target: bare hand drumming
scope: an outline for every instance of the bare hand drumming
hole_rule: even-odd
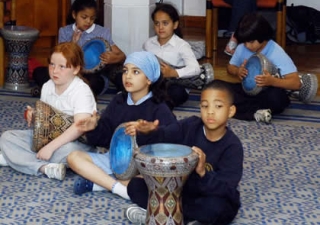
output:
[[[90,131],[95,129],[98,123],[99,117],[96,111],[94,111],[92,116],[78,121],[78,122],[75,123],[77,129],[81,132],[85,132]]]
[[[147,134],[157,129],[159,125],[159,120],[156,120],[152,122],[149,122],[145,120],[137,120],[139,121],[134,121],[126,123],[125,125],[126,129],[125,128],[125,133],[129,135],[134,136],[139,132],[146,134]]]

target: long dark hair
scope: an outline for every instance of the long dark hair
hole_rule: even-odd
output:
[[[151,16],[152,20],[154,21],[155,14],[159,11],[163,12],[169,15],[169,16],[173,22],[178,22],[178,26],[174,31],[175,34],[181,38],[183,38],[182,32],[180,26],[180,17],[176,8],[170,4],[164,3],[158,3]]]
[[[72,15],[72,13],[78,14],[77,13],[88,8],[93,8],[96,12],[97,15],[97,4],[95,0],[75,0],[72,5],[69,12],[67,19],[67,24],[72,24],[76,21],[75,20]]]

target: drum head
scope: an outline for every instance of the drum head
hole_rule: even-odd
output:
[[[255,77],[258,75],[263,74],[263,71],[260,59],[257,55],[252,55],[248,60],[246,64],[246,68],[248,71],[248,72],[247,76],[243,79],[242,84],[244,90],[247,94],[251,95],[255,95],[259,93],[262,89],[261,87],[257,87],[255,80]]]
[[[133,156],[134,149],[136,145],[135,137],[130,136],[125,134],[125,129],[124,125],[119,125],[113,134],[110,146],[110,156],[111,168],[113,172],[117,178],[123,180],[127,180],[135,176],[138,172],[136,168],[134,163]]]
[[[101,63],[100,58],[100,56],[103,52],[110,51],[111,48],[109,44],[106,40],[100,38],[96,38],[88,41],[84,44],[82,48],[84,55],[84,59],[85,63],[84,70],[85,73],[93,73],[98,71],[102,69],[105,65]]]

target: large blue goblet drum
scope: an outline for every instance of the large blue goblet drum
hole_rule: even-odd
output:
[[[6,51],[8,55],[8,66],[6,71],[5,82],[5,88],[13,90],[24,90],[28,89],[29,85],[28,76],[28,57],[31,50],[33,44],[39,36],[39,31],[33,28],[25,26],[4,26],[0,31],[2,36],[4,39]]]
[[[183,186],[189,175],[195,168],[198,162],[198,155],[190,147],[176,144],[159,143],[157,144],[145,145],[138,148],[134,156],[135,163],[139,171],[143,176],[148,188],[149,194],[147,210],[146,224],[150,225],[163,224],[183,224],[183,218],[181,194]]]
[[[256,53],[251,56],[248,60],[245,66],[245,67],[248,71],[248,73],[246,77],[242,80],[242,86],[244,91],[249,95],[256,95],[260,93],[261,91],[265,89],[265,87],[261,87],[257,86],[255,79],[256,75],[262,75],[264,72],[264,70],[268,71],[271,75],[276,76],[280,76],[278,73],[277,68],[271,63],[269,61],[264,55],[260,53]]]
[[[84,59],[85,63],[83,71],[85,73],[94,73],[98,72],[103,69],[106,65],[102,63],[100,59],[100,55],[104,52],[111,51],[111,47],[109,43],[104,39],[98,37],[88,40],[82,47],[82,49],[84,53]]]
[[[127,180],[138,174],[138,171],[135,164],[133,157],[134,151],[137,146],[135,137],[131,136],[125,134],[125,128],[124,124],[120,124],[115,130],[111,140],[110,147],[110,159],[111,169],[116,177],[118,179],[123,180]]]

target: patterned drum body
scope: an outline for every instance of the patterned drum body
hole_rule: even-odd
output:
[[[33,44],[39,36],[39,31],[33,28],[24,26],[4,26],[0,31],[1,34],[4,39],[5,43],[6,51],[8,54],[8,66],[6,72],[5,83],[4,87],[8,89],[15,90],[25,90],[29,88],[28,73],[28,57]]]
[[[111,168],[116,177],[121,180],[127,180],[138,174],[138,171],[135,164],[133,157],[133,152],[137,145],[136,142],[135,137],[130,136],[125,134],[125,129],[124,124],[120,124],[116,129],[112,137],[110,145],[110,156]]]
[[[296,91],[291,91],[289,92],[290,96],[291,97],[295,98],[302,102],[306,104],[310,103],[316,97],[318,89],[318,80],[316,75],[311,73],[299,73],[300,83],[301,81],[301,86],[300,90]]]
[[[85,65],[83,71],[85,73],[95,73],[103,69],[106,66],[100,60],[100,55],[104,52],[111,51],[111,47],[109,43],[105,40],[101,38],[95,38],[86,42],[82,47],[82,49],[84,53],[84,57]]]
[[[146,224],[152,225],[159,224],[183,224],[183,220],[181,196],[182,188],[188,176],[195,168],[198,162],[198,156],[190,147],[176,144],[164,144],[155,144],[142,146],[138,148],[134,158],[137,167],[139,171],[143,176],[148,187],[149,193],[147,212]]]
[[[33,143],[32,150],[37,152],[44,146],[63,133],[67,129],[72,125],[73,121],[73,116],[68,115],[54,108],[48,104],[39,100],[35,104],[35,111],[33,115],[34,122],[33,135]]]
[[[249,95],[256,95],[260,93],[264,88],[263,87],[259,87],[257,86],[255,81],[255,77],[264,73],[264,70],[266,70],[272,75],[277,75],[278,72],[276,67],[268,61],[268,59],[263,55],[259,53],[252,55],[248,60],[245,66],[248,71],[248,73],[246,77],[242,80],[242,86],[244,91]]]
[[[200,66],[201,71],[200,74],[187,78],[170,79],[169,83],[175,83],[190,89],[202,90],[205,85],[214,79],[214,73],[212,65],[209,63],[205,63],[201,65]]]

